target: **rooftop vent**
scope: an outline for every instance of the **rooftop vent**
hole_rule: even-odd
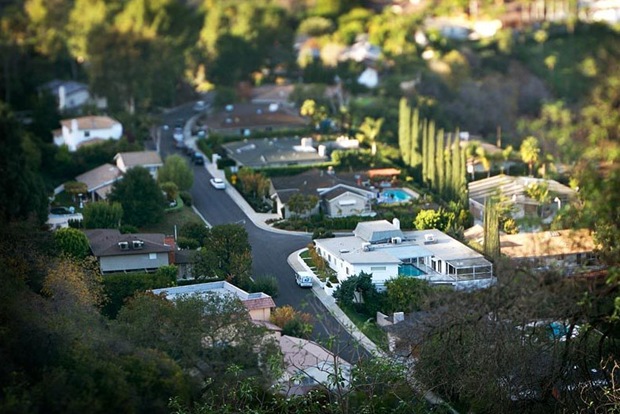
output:
[[[144,245],[144,242],[140,240],[133,240],[132,243],[132,248],[135,249],[142,249]]]
[[[365,242],[366,243],[362,243],[362,250],[365,251],[370,251],[371,249],[371,243]]]
[[[433,244],[437,242],[437,241],[434,235],[429,233],[424,235],[425,244]]]
[[[118,245],[121,250],[128,250],[129,248],[129,243],[127,242],[119,242]]]
[[[392,237],[391,239],[391,243],[394,244],[401,244],[402,242],[402,238],[400,237]]]

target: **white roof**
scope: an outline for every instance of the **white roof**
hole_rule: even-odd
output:
[[[376,221],[371,221],[358,223],[353,233],[357,237],[367,242],[376,243],[374,242],[388,241],[393,237],[403,237],[402,231],[391,223],[386,220],[380,220]]]
[[[316,244],[338,258],[352,264],[399,264],[403,259],[435,256],[445,261],[461,261],[474,259],[483,263],[487,261],[481,254],[438,230],[420,230],[401,233],[402,237],[399,244],[390,243],[388,238],[387,242],[370,244],[364,239],[357,236],[340,237],[314,240]],[[385,223],[393,227],[388,221],[365,222],[363,228],[368,229],[379,228],[386,228]],[[425,235],[432,235],[433,242],[429,243]]]

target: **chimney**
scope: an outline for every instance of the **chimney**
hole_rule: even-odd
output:
[[[405,317],[404,316],[404,312],[394,312],[393,317],[393,323],[396,324],[400,322],[404,321]]]
[[[58,96],[59,102],[58,104],[59,110],[64,110],[66,105],[66,90],[64,85],[60,85],[58,89]]]
[[[398,218],[394,218],[392,223],[393,225],[396,229],[400,229],[400,220]]]
[[[176,252],[176,245],[174,236],[169,235],[164,237],[164,244],[172,247],[172,250],[168,252],[169,264],[171,265],[176,263],[175,250]]]

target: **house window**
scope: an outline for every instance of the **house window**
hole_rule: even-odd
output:
[[[384,271],[386,270],[386,266],[371,266],[370,270],[373,271]]]
[[[347,267],[344,269],[346,270],[346,274],[349,275],[349,268]]]
[[[157,253],[150,253],[149,255],[149,259],[152,260],[158,259],[157,258]]]
[[[84,131],[84,137],[88,138],[89,136],[90,138],[90,131]]]

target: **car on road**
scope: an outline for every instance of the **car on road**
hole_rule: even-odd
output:
[[[193,110],[197,112],[201,112],[205,110],[206,109],[206,105],[204,101],[200,100],[193,105]]]
[[[192,160],[195,165],[204,165],[205,162],[204,157],[201,153],[197,152],[193,152],[195,153],[192,156]]]
[[[222,179],[218,178],[211,178],[210,181],[211,185],[215,188],[218,189],[222,189],[222,190],[226,188],[226,184]]]
[[[183,130],[181,127],[177,127],[174,129],[173,136],[174,140],[178,141],[182,141],[184,138]]]
[[[309,272],[303,271],[298,271],[295,275],[295,279],[298,286],[305,288],[312,288],[313,284],[313,280],[311,275]]]

